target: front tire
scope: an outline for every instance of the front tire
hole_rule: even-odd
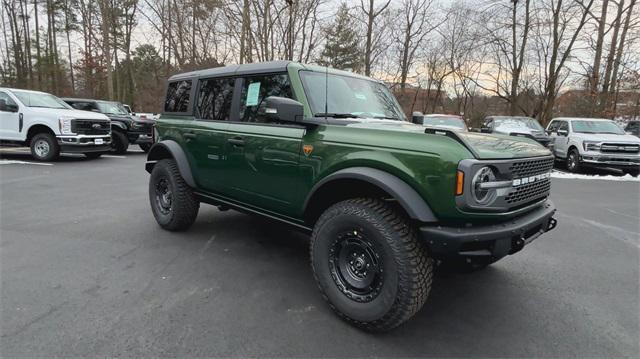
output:
[[[123,133],[116,130],[112,131],[112,139],[111,146],[114,153],[119,154],[125,154],[129,145],[129,142],[127,136]]]
[[[386,331],[401,325],[419,311],[427,299],[432,284],[433,261],[427,254],[426,249],[417,237],[416,231],[401,214],[384,201],[370,198],[358,198],[337,203],[324,212],[315,225],[311,240],[311,264],[319,289],[331,307],[339,316],[355,326],[372,331]]]
[[[49,133],[39,133],[32,138],[30,142],[30,148],[31,154],[35,160],[46,162],[54,160],[58,158],[60,152],[60,148],[54,135]]]
[[[199,208],[199,203],[196,199],[190,186],[189,187],[180,174],[177,165],[173,159],[162,159],[154,167],[151,173],[149,184],[149,198],[152,212],[156,220],[161,227],[170,231],[178,231],[185,230],[193,224],[197,216]]]
[[[572,149],[569,153],[567,160],[566,166],[568,171],[573,173],[577,173],[579,172],[581,168],[580,163],[580,157],[579,153],[576,149]]]

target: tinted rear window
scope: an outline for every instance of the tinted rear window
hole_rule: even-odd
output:
[[[169,83],[167,90],[167,94],[164,108],[165,112],[185,112],[188,110],[190,99],[191,87],[192,83],[191,80],[183,80]]]

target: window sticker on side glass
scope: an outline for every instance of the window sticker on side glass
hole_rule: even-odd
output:
[[[361,93],[354,93],[355,98],[359,99],[360,100],[366,100],[366,95]]]
[[[260,82],[254,82],[256,83],[251,83],[248,87],[246,101],[246,106],[254,106],[258,105],[258,101],[260,86]]]

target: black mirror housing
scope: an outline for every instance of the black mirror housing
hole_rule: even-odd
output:
[[[264,104],[260,109],[260,114],[272,121],[295,122],[301,122],[304,116],[304,106],[299,102],[289,98],[271,96],[264,99]]]
[[[416,111],[412,113],[412,121],[414,124],[418,124],[423,125],[424,123],[424,115],[423,113],[419,111]]]

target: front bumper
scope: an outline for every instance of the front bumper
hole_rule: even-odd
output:
[[[108,135],[60,135],[56,136],[59,145],[66,148],[73,147],[81,148],[98,147],[110,147],[111,142],[111,138],[110,134]]]
[[[529,243],[544,233],[555,228],[557,222],[553,217],[556,211],[554,204],[548,200],[539,207],[521,216],[508,221],[494,224],[462,227],[424,226],[420,228],[421,237],[427,245],[432,256],[437,259],[446,259],[461,257],[475,261],[484,261],[491,262],[510,254],[516,253]]]
[[[153,142],[153,138],[151,134],[147,133],[129,133],[128,138],[130,142],[130,143],[139,144],[146,144],[144,143],[152,144]]]
[[[582,164],[589,166],[599,167],[601,166],[606,167],[610,166],[617,167],[629,167],[631,168],[640,166],[640,155],[636,154],[629,154],[603,153],[590,151],[582,154],[580,159]]]

